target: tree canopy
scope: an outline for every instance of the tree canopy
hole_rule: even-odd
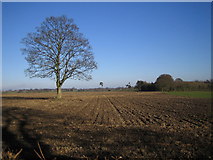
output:
[[[176,82],[182,82],[184,81],[180,78],[176,78],[175,81]]]
[[[138,91],[156,91],[156,87],[154,83],[149,83],[145,81],[137,81],[135,87]]]
[[[98,84],[102,87],[103,87],[103,83],[102,81]]]
[[[29,68],[25,70],[27,76],[31,77],[50,78],[55,80],[57,89],[58,97],[59,99],[61,96],[61,87],[67,79],[83,79],[87,80],[91,79],[91,72],[93,69],[97,69],[97,64],[94,59],[92,48],[88,40],[79,31],[78,25],[74,24],[73,19],[69,19],[65,16],[55,17],[52,16],[47,18],[43,21],[39,27],[36,27],[36,31],[32,33],[28,33],[26,37],[22,39],[22,42],[26,47],[21,49],[26,56],[25,58],[29,65]]]
[[[157,79],[155,83],[158,90],[165,91],[169,91],[173,90],[174,82],[174,81],[171,75],[167,74],[164,74],[160,75]]]

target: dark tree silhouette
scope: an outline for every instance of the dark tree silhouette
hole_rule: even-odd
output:
[[[103,87],[103,82],[101,81],[99,85],[102,87]]]
[[[135,88],[139,91],[156,91],[157,90],[155,84],[153,83],[149,83],[145,81],[137,81],[136,86],[135,84]]]
[[[131,86],[130,81],[126,86],[127,88],[131,88]]]
[[[87,80],[91,79],[91,71],[97,68],[97,64],[94,60],[94,57],[88,39],[84,38],[83,34],[79,33],[79,29],[77,25],[73,23],[73,19],[69,19],[65,16],[55,17],[52,16],[47,18],[41,23],[40,27],[36,27],[36,32],[30,33],[24,38],[23,37],[22,43],[25,44],[25,48],[21,49],[26,56],[25,58],[29,64],[29,68],[25,71],[27,76],[31,77],[50,78],[56,80],[57,93],[57,97],[61,99],[61,88],[64,82],[68,79],[83,79]]]

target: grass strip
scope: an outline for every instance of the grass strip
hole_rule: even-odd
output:
[[[175,91],[171,92],[166,92],[171,95],[181,96],[185,96],[195,98],[212,98],[212,96],[211,91]]]

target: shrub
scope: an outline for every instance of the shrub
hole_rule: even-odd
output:
[[[144,81],[137,81],[135,88],[139,91],[156,91],[156,87],[154,83],[148,83]]]

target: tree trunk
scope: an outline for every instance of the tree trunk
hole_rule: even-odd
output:
[[[57,97],[59,100],[62,96],[61,87],[57,87]]]

